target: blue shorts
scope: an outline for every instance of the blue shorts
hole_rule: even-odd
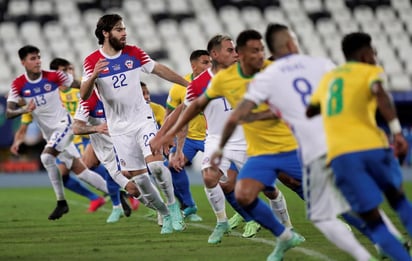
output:
[[[376,149],[364,151],[344,154],[335,158],[330,162],[336,178],[336,184],[343,194],[351,206],[352,210],[358,213],[363,213],[371,210],[377,207],[383,201],[382,192],[391,189],[400,187],[402,182],[402,173],[398,162],[394,156],[392,149]]]
[[[279,172],[283,172],[293,178],[301,182],[302,180],[302,169],[301,164],[299,160],[297,150],[292,150],[294,151],[284,153],[265,155],[256,156],[248,158],[248,159],[238,175],[238,180],[248,178],[256,180],[260,182],[265,185],[265,190],[273,190]]]
[[[201,151],[204,152],[204,140],[197,140],[186,138],[185,141],[183,149],[183,152],[185,156],[188,160],[188,163],[185,165],[191,165],[191,162],[197,153],[197,152]],[[176,150],[176,148],[174,146],[170,151],[170,153],[174,153]]]

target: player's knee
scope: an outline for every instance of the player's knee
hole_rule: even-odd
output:
[[[44,167],[52,166],[56,164],[56,157],[48,153],[42,153],[40,156],[41,161]]]
[[[203,180],[206,187],[211,188],[217,186],[218,182],[219,182],[219,178],[218,174],[214,171],[212,171],[207,169],[203,171]]]
[[[237,202],[243,207],[249,206],[254,200],[254,198],[251,198],[249,194],[244,192],[244,191],[235,190],[235,197]]]
[[[147,165],[150,171],[153,175],[160,175],[162,173],[164,166],[163,162],[161,161],[155,161],[147,163]]]

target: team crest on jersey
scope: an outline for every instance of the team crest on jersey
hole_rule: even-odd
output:
[[[24,92],[24,96],[30,96],[31,94],[31,90],[25,90]]]
[[[115,71],[117,71],[121,69],[120,65],[118,64],[116,64],[112,66],[112,69]]]
[[[133,67],[133,61],[131,60],[127,60],[125,61],[125,65],[128,69],[132,69]]]
[[[46,91],[50,91],[52,89],[52,85],[48,83],[44,85],[44,90]]]
[[[120,159],[120,163],[124,168],[126,166],[126,162],[122,159]]]
[[[36,87],[35,86],[34,91],[36,94],[41,92],[41,88],[40,87]]]

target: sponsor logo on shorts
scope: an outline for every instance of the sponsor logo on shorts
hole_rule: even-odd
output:
[[[120,162],[121,166],[125,167],[126,166],[126,162],[122,159],[120,159]]]

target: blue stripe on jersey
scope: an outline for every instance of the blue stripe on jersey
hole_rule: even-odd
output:
[[[122,73],[131,70],[136,69],[141,67],[141,61],[139,60],[135,57],[131,56],[128,54],[121,54],[118,58],[112,59],[107,59],[105,60],[109,62],[109,64],[99,75],[101,78],[118,74],[118,73]]]
[[[59,87],[56,83],[48,81],[47,79],[43,78],[42,78],[40,82],[36,83],[34,83],[26,82],[21,90],[21,96],[24,97],[32,97],[43,94],[51,92],[55,90]]]

